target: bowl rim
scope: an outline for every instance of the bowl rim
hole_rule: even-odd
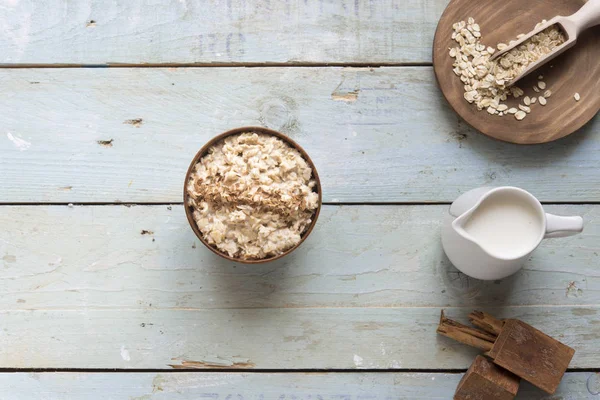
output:
[[[196,153],[191,162],[186,173],[184,182],[183,193],[184,208],[188,222],[199,240],[210,250],[214,253],[230,261],[246,264],[261,264],[278,260],[289,254],[298,248],[308,237],[316,224],[318,218],[322,207],[322,191],[320,179],[316,168],[312,160],[304,149],[297,143],[283,133],[268,128],[255,126],[246,126],[232,129],[215,136],[211,139]],[[210,148],[227,137],[247,132],[252,132],[270,135],[281,139],[299,152],[311,168],[313,177],[315,181],[318,195],[318,205],[308,229],[304,232],[299,243],[282,253],[276,256],[264,259],[246,260],[229,256],[209,244],[203,237],[193,217],[191,206],[188,206],[189,196],[187,192],[187,185],[194,168],[201,158],[206,155]]]

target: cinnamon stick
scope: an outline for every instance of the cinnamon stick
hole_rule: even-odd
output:
[[[439,324],[437,329],[437,333],[446,336],[464,344],[486,351],[490,351],[491,350],[496,339],[496,337],[486,332],[471,328],[449,319],[445,317],[443,310],[442,310]]]
[[[503,324],[504,326],[504,321],[496,319],[496,318],[484,312],[476,310],[469,314],[470,322],[474,325],[495,336],[498,336],[502,330]]]
[[[442,311],[440,323],[446,326],[451,326],[456,329],[460,331],[481,339],[491,342],[495,342],[496,338],[495,336],[486,332],[481,331],[477,329],[469,327],[458,322],[446,318]]]

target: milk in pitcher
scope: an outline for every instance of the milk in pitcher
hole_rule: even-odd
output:
[[[521,256],[535,248],[541,239],[544,229],[543,216],[540,212],[531,202],[524,198],[507,192],[508,193],[499,193],[484,200],[465,223],[464,229],[480,246],[493,255],[504,258],[509,258]]]

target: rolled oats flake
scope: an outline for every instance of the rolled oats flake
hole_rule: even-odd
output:
[[[525,111],[523,112],[529,113],[531,112],[531,108],[530,107],[519,104],[518,106],[520,110]]]
[[[512,95],[516,98],[518,98],[524,95],[524,91],[518,87],[514,86],[510,87]]]

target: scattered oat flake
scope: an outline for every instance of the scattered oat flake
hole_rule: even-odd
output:
[[[531,101],[531,104],[535,104],[537,100],[537,99],[536,97],[532,97],[530,101]]]
[[[523,120],[526,116],[527,114],[523,111],[517,111],[519,112],[515,113],[515,118],[518,120]]]
[[[529,96],[526,96],[523,101],[526,106],[529,106],[531,104],[531,100]]]
[[[579,101],[581,97],[579,93],[575,93],[574,95],[574,99],[577,101]]]
[[[518,109],[513,107],[507,110],[508,115],[509,114],[516,114],[518,111]]]
[[[549,98],[551,96],[552,92],[550,90],[546,90],[543,95],[545,98]]]
[[[533,90],[537,93],[541,92],[540,91],[540,90],[537,86],[533,86]]]
[[[524,94],[524,91],[518,87],[512,86],[511,88],[511,92],[515,98],[518,98]]]
[[[525,112],[529,113],[531,112],[531,108],[530,107],[519,104],[519,109]]]
[[[545,106],[547,103],[547,101],[545,97],[541,96],[537,99],[539,99],[539,103],[543,106]]]
[[[538,82],[538,85],[539,89],[543,90],[546,89],[546,83],[542,81]]]
[[[538,80],[543,80],[544,76],[543,78],[543,75],[539,75],[538,78]]]

